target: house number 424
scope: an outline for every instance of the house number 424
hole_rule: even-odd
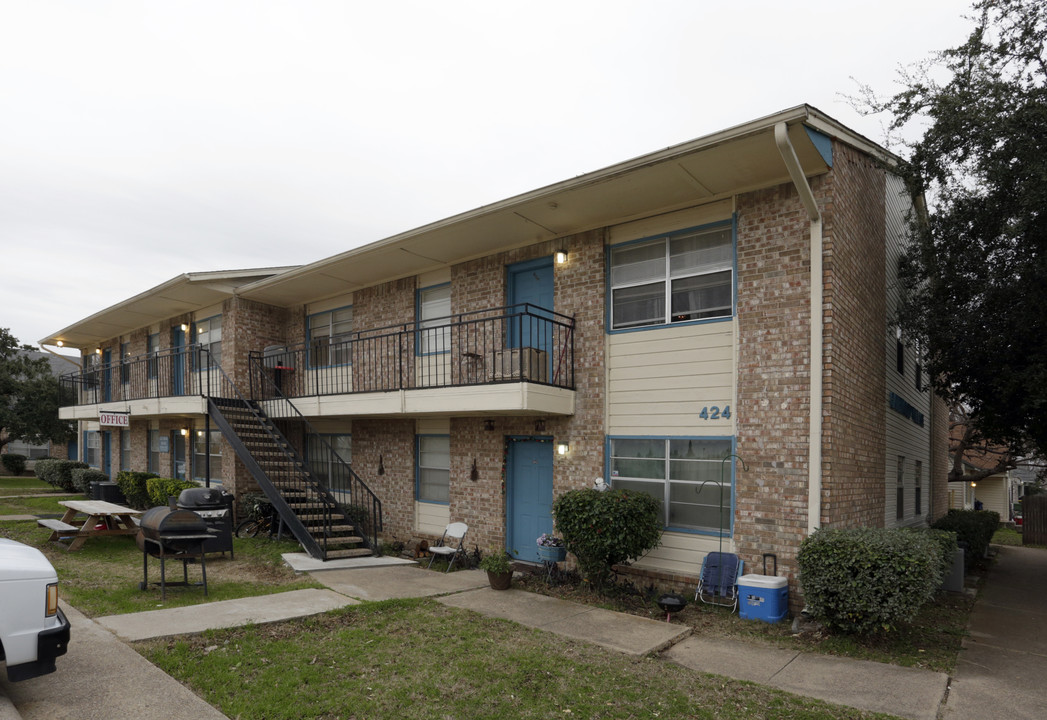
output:
[[[731,415],[731,410],[729,406],[724,406],[721,408],[717,406],[708,406],[703,408],[699,414],[699,418],[703,420],[707,420],[730,419]]]

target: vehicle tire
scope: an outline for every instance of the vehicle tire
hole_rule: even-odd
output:
[[[260,522],[256,519],[248,519],[241,522],[237,527],[235,531],[236,538],[250,537],[252,538],[257,537],[260,529]]]

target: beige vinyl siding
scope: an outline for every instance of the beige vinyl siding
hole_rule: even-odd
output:
[[[720,539],[704,535],[667,531],[662,534],[660,545],[632,564],[637,568],[657,570],[680,574],[699,575],[705,554],[716,551],[720,550]],[[725,537],[722,542],[723,552],[734,552],[733,540]]]
[[[929,514],[931,498],[930,483],[930,396],[928,392],[917,390],[915,386],[915,351],[908,347],[905,352],[905,375],[897,372],[896,354],[897,340],[894,328],[888,327],[885,340],[885,362],[887,395],[884,399],[886,407],[885,505],[884,509],[885,527],[925,525]],[[898,265],[906,235],[906,216],[911,207],[902,179],[889,173],[886,179],[886,283],[888,317],[892,317],[900,302],[900,288],[897,276]],[[892,391],[924,415],[924,426],[920,427],[910,419],[890,407],[890,395]],[[896,513],[897,463],[899,455],[904,457],[904,518],[899,520]],[[922,463],[921,484],[921,515],[915,515],[915,461]]]
[[[978,481],[974,490],[975,498],[983,503],[983,510],[998,512],[1001,520],[1005,522],[1010,519],[1009,504],[1008,480],[1006,475],[995,475]]]
[[[612,435],[675,436],[721,436],[734,434],[735,356],[734,348],[735,324],[734,320],[612,334],[608,336],[608,369],[607,434]],[[703,420],[698,417],[703,408],[717,407],[722,411],[728,405],[731,409],[731,419]]]
[[[354,305],[353,304],[353,293],[347,293],[306,305],[305,310],[306,317],[320,313]]]

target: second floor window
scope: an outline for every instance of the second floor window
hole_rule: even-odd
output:
[[[667,236],[621,245],[610,250],[611,328],[619,330],[681,322],[727,317],[733,315],[734,252],[731,226],[723,226],[707,229],[682,231]]]
[[[208,351],[198,360],[198,367],[208,367],[221,365],[222,329],[222,319],[220,315],[196,322],[196,332],[195,343],[199,345],[201,349]]]
[[[310,344],[311,362],[313,366],[346,365],[351,363],[351,347],[348,342],[353,330],[353,307],[350,306],[311,315],[307,319]]]
[[[147,339],[148,373],[148,378],[156,378],[158,373],[159,333],[149,334]]]
[[[450,347],[450,333],[449,316],[451,312],[451,286],[446,284],[422,289],[418,291],[418,354],[424,355],[448,352]]]
[[[128,384],[130,381],[130,363],[131,359],[130,348],[130,343],[121,343],[120,347],[121,365],[120,375],[121,375],[121,384]]]

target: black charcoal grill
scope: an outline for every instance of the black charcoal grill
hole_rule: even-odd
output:
[[[203,582],[194,584],[203,585],[205,597],[207,593],[205,554],[204,544],[213,537],[202,517],[193,511],[165,506],[151,508],[141,515],[139,532],[136,537],[136,543],[143,552],[143,581],[140,585],[141,590],[148,589],[148,557],[151,555],[161,560],[161,581],[162,601],[166,599],[166,586],[189,586],[187,568],[189,562],[199,558]],[[171,583],[166,582],[165,562],[169,557],[183,562],[183,582]]]
[[[233,496],[220,489],[200,487],[183,490],[178,497],[177,508],[193,511],[203,519],[209,531],[213,532],[213,537],[204,543],[204,553],[229,552],[231,560],[233,556],[233,535],[232,512]]]

